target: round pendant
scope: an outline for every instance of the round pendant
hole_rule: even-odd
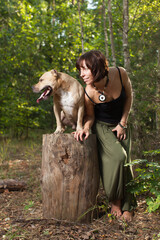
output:
[[[99,97],[99,100],[102,102],[104,102],[106,99],[105,95],[101,94]]]

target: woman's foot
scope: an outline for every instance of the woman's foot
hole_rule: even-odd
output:
[[[134,212],[133,211],[129,212],[130,211],[124,211],[122,217],[121,215],[121,220],[125,221],[130,222],[133,220]]]
[[[116,201],[112,201],[111,204],[111,215],[112,213],[115,217],[119,217],[122,216],[121,204],[121,200],[114,200]]]

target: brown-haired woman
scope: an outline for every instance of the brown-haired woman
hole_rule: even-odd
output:
[[[130,80],[124,68],[120,67],[121,68],[112,67],[108,68],[108,63],[104,55],[100,51],[92,50],[81,55],[77,61],[76,66],[80,73],[80,75],[86,85],[85,92],[85,110],[86,108],[85,122],[83,130],[73,133],[78,142],[80,140],[87,139],[90,133],[90,128],[97,136],[101,176],[105,191],[109,201],[111,202],[111,213],[117,217],[121,217],[127,221],[131,221],[133,217],[133,211],[136,206],[136,201],[133,195],[127,191],[127,184],[132,178],[132,171],[130,167],[123,166],[131,161],[130,156],[131,142],[129,125],[127,126],[128,117],[132,103],[132,89]]]

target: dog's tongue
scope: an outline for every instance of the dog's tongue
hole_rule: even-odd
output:
[[[47,88],[40,96],[37,100],[37,104],[38,103],[42,100],[45,100],[47,96],[46,96],[49,92],[50,90]]]
[[[39,104],[40,100],[43,100],[39,98],[35,101]]]
[[[42,100],[43,100],[45,95],[44,94],[43,92],[37,100],[37,104],[38,103]]]

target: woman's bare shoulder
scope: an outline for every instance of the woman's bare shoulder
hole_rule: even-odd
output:
[[[89,85],[86,85],[85,91],[86,91],[88,95],[90,95],[91,98],[93,95],[94,89],[95,88]]]
[[[117,66],[119,67],[109,67],[109,72],[117,72],[118,71],[117,68],[119,68],[121,72],[125,72],[126,74],[126,72],[125,68],[121,67]]]
[[[94,102],[94,88],[89,86],[88,84],[85,89],[86,94],[85,95],[85,100],[86,104],[92,106],[90,105],[94,105],[92,101],[91,102],[91,98]]]

